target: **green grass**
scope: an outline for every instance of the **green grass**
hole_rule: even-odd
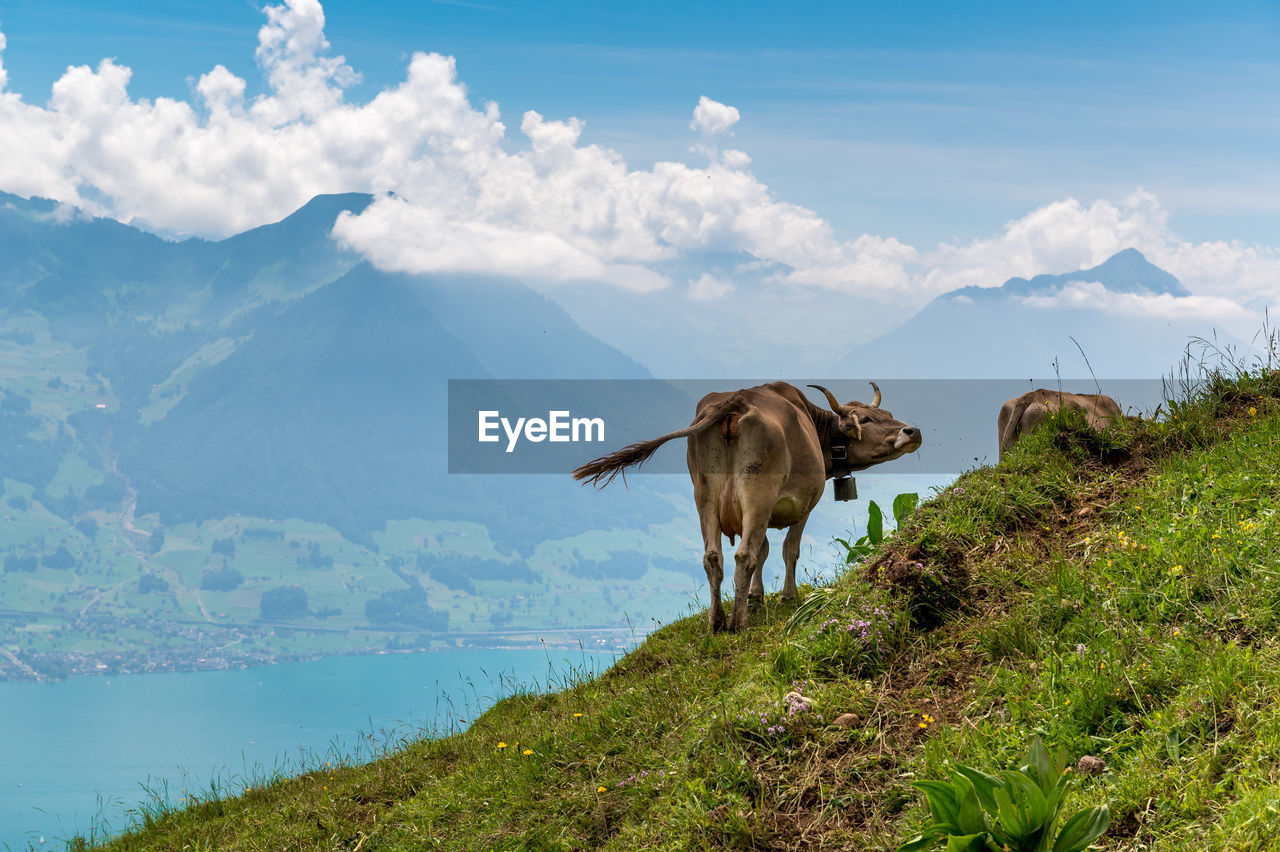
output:
[[[1099,436],[1068,415],[1024,440],[998,467],[972,471],[927,503],[872,557],[815,594],[788,631],[797,608],[770,597],[744,633],[708,635],[703,613],[664,627],[598,679],[566,683],[560,692],[510,696],[463,730],[438,730],[365,765],[323,765],[294,778],[256,778],[241,796],[215,790],[180,803],[158,799],[142,810],[135,831],[107,845],[111,850],[472,849],[891,849],[925,825],[926,813],[911,780],[944,777],[952,761],[991,771],[1014,765],[1034,734],[1071,757],[1100,756],[1106,771],[1078,781],[1068,811],[1108,802],[1113,824],[1098,846],[1115,850],[1280,850],[1280,647],[1274,639],[1280,614],[1280,379],[1247,374],[1228,380],[1213,376],[1159,422],[1129,423]]]

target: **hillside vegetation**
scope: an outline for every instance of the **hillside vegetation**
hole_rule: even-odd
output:
[[[1100,435],[1067,415],[1019,444],[998,467],[974,470],[926,503],[879,550],[797,608],[770,597],[744,633],[708,635],[703,613],[669,624],[601,676],[546,695],[520,694],[500,702],[464,731],[410,743],[367,766],[319,766],[301,777],[255,781],[244,795],[151,803],[134,831],[105,845],[109,850],[259,850],[892,849],[921,830],[928,816],[912,780],[945,777],[954,762],[993,772],[1018,764],[1035,734],[1072,761],[1091,754],[1106,768],[1072,784],[1067,811],[1108,803],[1112,824],[1096,846],[1111,850],[1280,850],[1280,648],[1274,638],[1280,618],[1280,376],[1266,372],[1226,378],[1210,373],[1158,420],[1128,423]]]

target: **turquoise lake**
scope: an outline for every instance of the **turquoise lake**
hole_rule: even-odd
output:
[[[179,802],[185,792],[205,792],[214,778],[233,791],[280,768],[292,773],[336,757],[368,759],[405,737],[466,724],[494,702],[522,686],[539,691],[561,688],[566,677],[602,671],[614,661],[615,655],[575,651],[462,650],[430,653],[351,656],[230,671],[78,678],[52,683],[0,683],[0,849],[62,849],[67,837],[120,832],[128,826],[130,811],[149,798],[146,787]]]

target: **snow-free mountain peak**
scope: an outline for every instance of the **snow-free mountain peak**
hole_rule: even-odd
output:
[[[1140,295],[1169,295],[1177,297],[1189,296],[1190,292],[1171,274],[1153,264],[1137,249],[1127,247],[1094,268],[1057,274],[1039,274],[1030,279],[1015,276],[999,287],[968,286],[942,295],[936,301],[950,301],[960,296],[972,299],[989,300],[1051,295],[1074,283],[1098,283],[1113,293]]]
[[[942,379],[1043,378],[1060,369],[1065,375],[1155,379],[1165,374],[1181,357],[1189,341],[1198,337],[1244,346],[1218,329],[1210,319],[1168,310],[1167,298],[1153,301],[1152,296],[1183,298],[1192,294],[1172,275],[1149,262],[1138,250],[1129,248],[1088,270],[1010,279],[998,287],[969,286],[940,295],[899,328],[854,349],[837,364],[836,375]],[[1075,284],[1082,287],[1081,293],[1069,294]]]

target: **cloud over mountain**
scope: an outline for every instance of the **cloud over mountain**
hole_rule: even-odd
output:
[[[1190,295],[1116,293],[1097,281],[1073,281],[1051,293],[1024,297],[1022,303],[1035,308],[1080,308],[1101,310],[1109,313],[1182,319],[1203,319],[1222,322],[1245,319],[1250,313],[1234,301],[1222,298]]]
[[[450,56],[418,52],[409,60],[404,80],[362,103],[348,103],[344,93],[360,76],[329,44],[319,0],[288,0],[266,8],[255,54],[267,91],[250,99],[247,82],[219,64],[195,81],[192,101],[135,98],[128,92],[131,70],[113,59],[67,69],[42,107],[7,89],[0,46],[0,190],[40,196],[171,232],[223,236],[279,219],[319,192],[369,192],[380,196],[366,211],[337,221],[334,236],[385,269],[420,272],[464,271],[509,274],[540,282],[597,281],[643,292],[678,284],[660,270],[661,265],[696,251],[742,252],[777,264],[776,285],[867,295],[917,305],[942,292],[968,284],[986,285],[1049,268],[1085,268],[1131,245],[1183,280],[1196,294],[1222,300],[1280,302],[1280,255],[1275,248],[1223,242],[1194,244],[1177,237],[1157,199],[1140,191],[1119,202],[1062,200],[1035,209],[991,238],[921,249],[889,236],[865,234],[845,240],[816,212],[782,200],[750,171],[749,154],[715,145],[744,119],[736,108],[703,95],[691,114],[697,164],[668,161],[633,170],[615,150],[582,141],[583,121],[550,119],[530,109],[519,120],[524,143],[513,142],[496,103],[474,106]],[[728,298],[733,282],[696,288],[698,299]]]

